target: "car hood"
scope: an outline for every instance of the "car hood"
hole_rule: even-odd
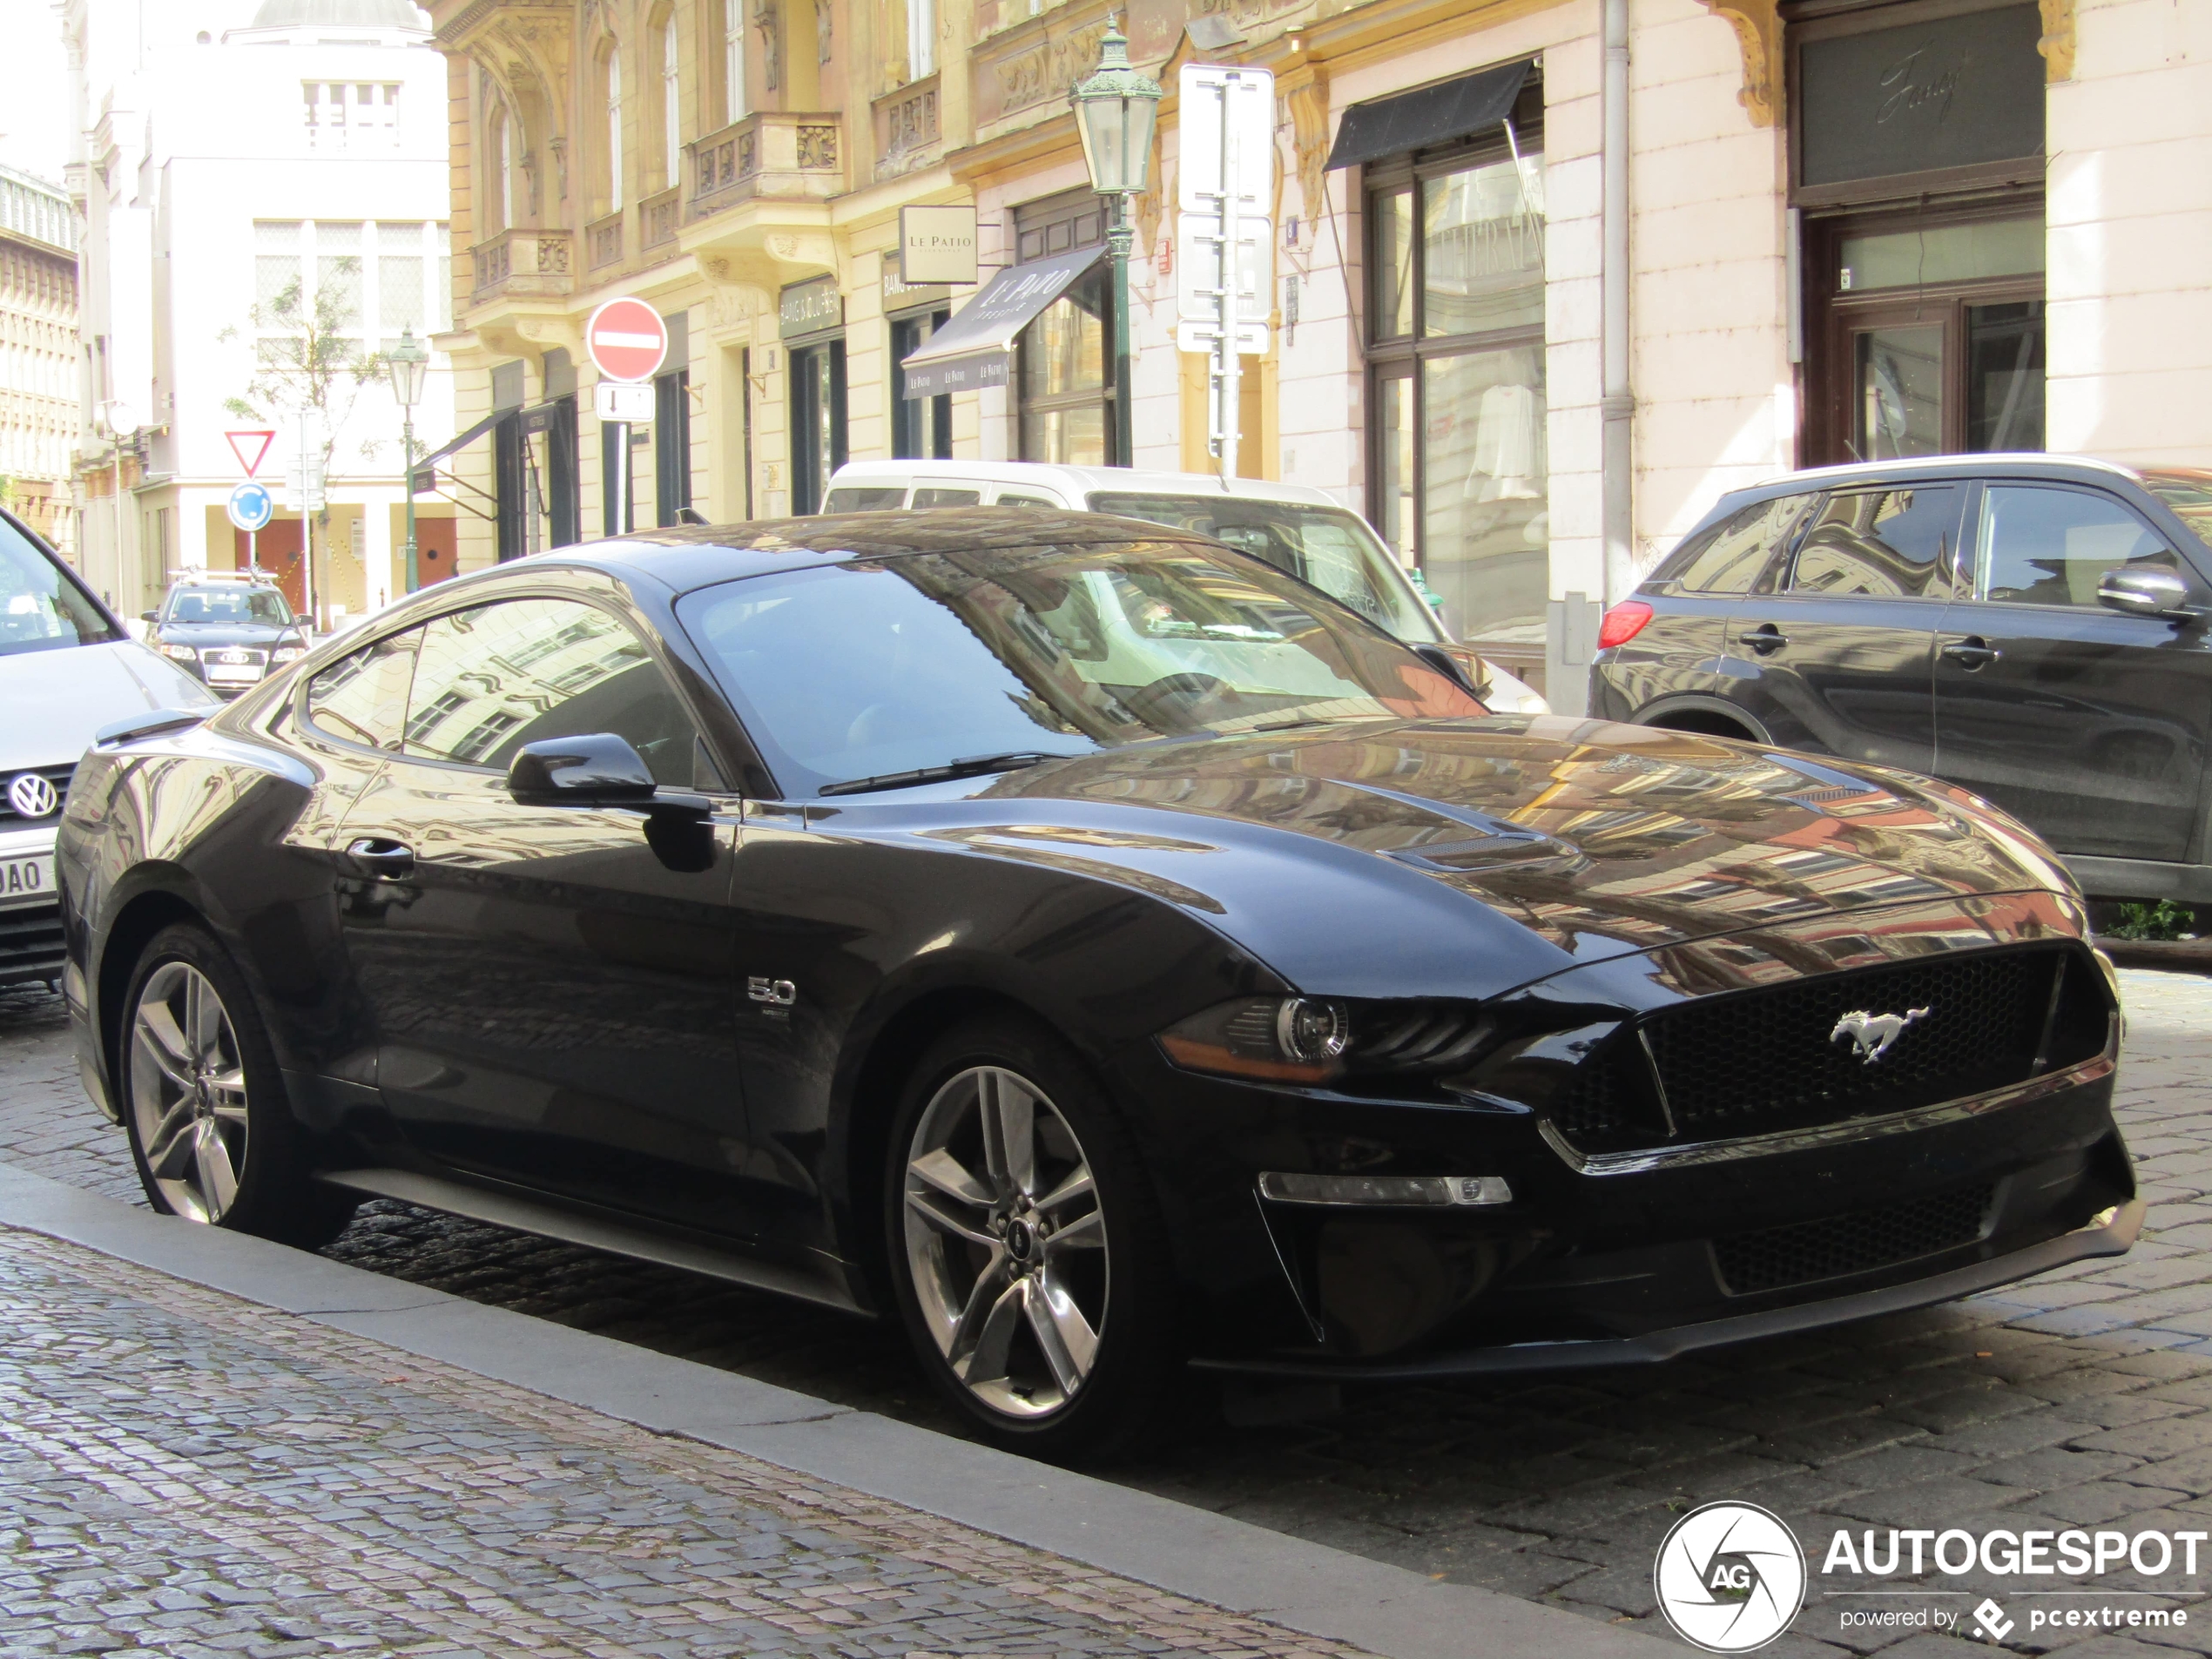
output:
[[[204,648],[238,645],[269,647],[287,637],[297,644],[300,637],[296,628],[254,623],[172,623],[160,625],[155,631],[160,641]]]
[[[125,718],[164,708],[216,707],[219,702],[193,677],[133,641],[120,642],[0,655],[0,772],[71,764],[80,757],[99,729]]]
[[[1204,914],[1301,988],[1349,995],[1489,995],[1577,966],[1731,934],[1791,933],[1817,919],[1887,909],[1952,916],[2021,910],[1988,903],[1993,895],[2073,893],[2062,867],[2035,837],[1966,792],[1929,779],[1676,732],[1558,717],[1368,724],[1323,731],[1136,745],[1019,772],[936,811],[961,820],[921,832],[995,854],[1112,876]],[[2000,918],[1977,924],[1989,943],[2012,924]],[[2026,907],[2047,928],[2053,906]],[[1817,971],[1808,951],[1793,971]]]

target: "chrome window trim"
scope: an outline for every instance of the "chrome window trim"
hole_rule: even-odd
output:
[[[1615,1153],[1587,1154],[1576,1149],[1548,1118],[1541,1122],[1540,1134],[1554,1152],[1577,1174],[1600,1177],[1637,1174],[1815,1150],[1923,1130],[2005,1109],[2110,1077],[2117,1069],[2112,1047],[2103,1053],[2074,1066],[2006,1087],[1898,1113],[1743,1138]]]

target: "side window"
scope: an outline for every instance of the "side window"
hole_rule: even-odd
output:
[[[1956,543],[1963,491],[1958,485],[1942,485],[1840,492],[1828,498],[1799,543],[1790,586],[1791,592],[1838,596],[1905,597],[1943,596],[1947,550]]]
[[[1981,565],[1980,597],[1998,602],[2095,608],[2097,587],[2107,571],[2121,565],[2168,570],[2186,576],[2160,537],[2120,502],[2090,491],[2049,486],[1991,484],[1984,490],[1980,527]]]
[[[375,749],[399,750],[421,630],[416,629],[382,639],[331,664],[307,683],[305,697],[308,722],[328,736]]]
[[[914,491],[910,506],[919,509],[976,506],[981,501],[981,489],[936,487],[917,487]]]
[[[407,710],[403,747],[407,754],[504,771],[520,747],[541,739],[599,732],[616,732],[633,744],[660,784],[688,788],[692,783],[698,738],[687,712],[640,639],[616,617],[577,601],[531,598],[499,602],[439,617],[426,626]]]
[[[823,510],[827,514],[897,509],[903,504],[907,487],[900,485],[893,487],[841,487],[829,491]]]
[[[1001,506],[1059,510],[1059,502],[1041,496],[1002,492],[997,496],[995,504]]]
[[[1784,545],[1811,497],[1792,496],[1750,505],[1708,529],[1673,556],[1671,570],[1661,570],[1660,577],[1675,580],[1687,591],[1747,594],[1776,553]]]

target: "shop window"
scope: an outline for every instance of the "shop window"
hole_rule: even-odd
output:
[[[948,459],[952,456],[952,399],[949,395],[907,399],[902,360],[922,346],[934,332],[949,320],[949,309],[925,314],[895,318],[892,321],[892,454],[895,458]]]
[[[1545,219],[1541,139],[1535,120],[1541,94],[1532,91],[1495,139],[1368,167],[1366,203],[1370,385],[1370,516],[1403,562],[1419,568],[1454,636],[1541,645],[1548,584],[1547,401],[1543,340]]]
[[[1089,268],[1025,327],[1018,337],[1015,382],[1018,415],[1018,455],[1023,461],[1077,465],[1122,465],[1126,459],[1113,453],[1112,289],[1103,260]],[[1105,220],[1095,194],[1082,192],[1019,209],[1016,217],[1017,263],[1024,264],[1103,244]]]
[[[688,368],[659,374],[654,381],[656,404],[654,428],[657,523],[664,527],[678,523],[692,500]]]
[[[791,437],[792,510],[797,516],[819,511],[829,477],[846,461],[846,352],[842,338],[788,350]]]

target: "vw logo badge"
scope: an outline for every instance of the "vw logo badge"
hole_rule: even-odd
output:
[[[1669,1626],[1689,1643],[1714,1654],[1742,1654],[1764,1647],[1785,1632],[1802,1608],[1806,1587],[1806,1561],[1795,1536],[1781,1519],[1757,1505],[1722,1501],[1692,1509],[1671,1527],[1660,1547],[1654,1570],[1655,1595]]]
[[[59,796],[53,784],[47,779],[35,772],[24,772],[10,781],[8,792],[10,803],[17,813],[27,819],[39,819],[53,814],[59,806]]]

